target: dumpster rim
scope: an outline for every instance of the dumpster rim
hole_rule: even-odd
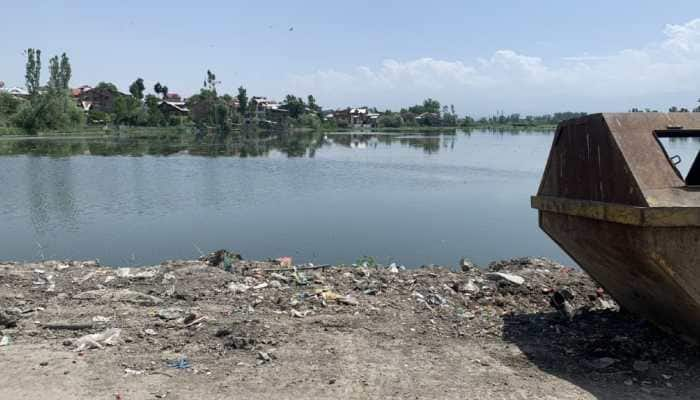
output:
[[[700,226],[700,207],[644,207],[615,203],[610,203],[588,200],[574,199],[551,196],[537,195],[531,197],[531,207],[540,211],[568,215],[643,227],[677,227]]]

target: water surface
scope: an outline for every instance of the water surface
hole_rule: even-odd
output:
[[[529,197],[536,192],[552,139],[550,132],[461,132],[454,135],[375,135],[319,134],[249,139],[224,143],[116,140],[37,140],[0,142],[0,221],[0,260],[95,259],[110,265],[155,264],[165,259],[192,258],[219,248],[228,248],[253,259],[291,255],[299,262],[330,263],[352,263],[365,254],[383,263],[393,261],[410,266],[429,264],[455,265],[462,255],[482,264],[493,260],[521,256],[545,256],[569,264],[573,263],[538,229],[536,212],[529,207]],[[673,141],[671,152],[695,155],[697,142]]]

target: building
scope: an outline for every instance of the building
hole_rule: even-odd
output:
[[[381,114],[372,112],[366,107],[360,107],[358,108],[353,108],[339,109],[331,113],[326,114],[325,118],[329,120],[334,120],[339,126],[354,126],[359,127],[372,126],[376,126],[378,118]]]
[[[7,93],[15,97],[24,98],[28,97],[29,93],[23,88],[17,87],[13,87],[11,88],[0,88],[1,93],[2,92]]]
[[[184,101],[178,93],[168,93],[164,96],[164,100],[167,102],[173,102],[177,103],[182,102]]]
[[[250,110],[254,113],[256,117],[263,119],[267,117],[268,113],[272,111],[281,109],[281,105],[277,101],[262,97],[255,96],[250,99]]]
[[[109,113],[113,113],[115,100],[120,97],[129,96],[120,92],[112,85],[98,85],[96,88],[90,88],[85,86],[83,90],[78,89],[74,89],[76,94],[75,98],[78,106],[87,111],[88,110]]]
[[[183,117],[189,115],[189,110],[187,107],[185,102],[179,101],[161,101],[159,104],[159,108],[163,114],[167,117],[175,116],[179,117]]]

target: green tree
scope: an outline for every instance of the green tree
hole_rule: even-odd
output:
[[[378,117],[377,124],[381,127],[398,128],[403,126],[403,120],[400,114],[389,112],[387,112]]]
[[[207,77],[204,83],[204,88],[205,88],[215,93],[216,93],[216,86],[220,82],[216,80],[216,75],[212,72],[209,70],[207,70]]]
[[[168,87],[163,85],[162,86],[160,82],[157,82],[154,86],[154,92],[161,95],[164,100],[167,97],[168,93]]]
[[[138,78],[131,85],[130,84],[129,91],[133,97],[140,101],[143,100],[145,88],[144,81],[142,78]]]
[[[26,52],[27,55],[26,70],[25,74],[26,86],[28,93],[33,97],[37,95],[39,91],[40,85],[41,59],[41,50],[37,49],[29,48]]]
[[[70,62],[66,54],[64,52],[60,58],[57,56],[52,57],[49,61],[49,81],[48,85],[51,90],[55,92],[66,91],[69,89],[69,84],[72,73]]]
[[[65,51],[61,56],[59,71],[60,77],[60,82],[62,89],[67,90],[69,89],[69,83],[72,76],[72,70],[69,59]]]
[[[150,94],[145,97],[145,103],[147,119],[146,123],[150,126],[161,126],[166,123],[165,118],[159,106],[160,100],[157,96]]]
[[[246,89],[242,86],[241,85],[238,89],[238,95],[236,96],[239,103],[239,110],[241,115],[245,115],[248,109],[248,100],[247,93]]]
[[[305,105],[303,99],[302,99],[290,94],[286,96],[282,104],[281,108],[282,108],[288,111],[291,118],[297,118],[303,114],[305,110]]]
[[[308,95],[307,100],[308,108],[314,112],[318,113],[319,115],[322,111],[322,109],[316,102],[316,100],[313,95]]]

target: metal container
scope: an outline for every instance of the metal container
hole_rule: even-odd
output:
[[[546,167],[537,196],[532,197],[532,207],[539,209],[539,226],[625,308],[646,318],[664,328],[669,328],[698,343],[700,338],[700,185],[700,152],[686,178],[682,176],[660,142],[659,137],[700,137],[700,113],[623,113],[619,114],[595,114],[561,123],[557,128]]]

